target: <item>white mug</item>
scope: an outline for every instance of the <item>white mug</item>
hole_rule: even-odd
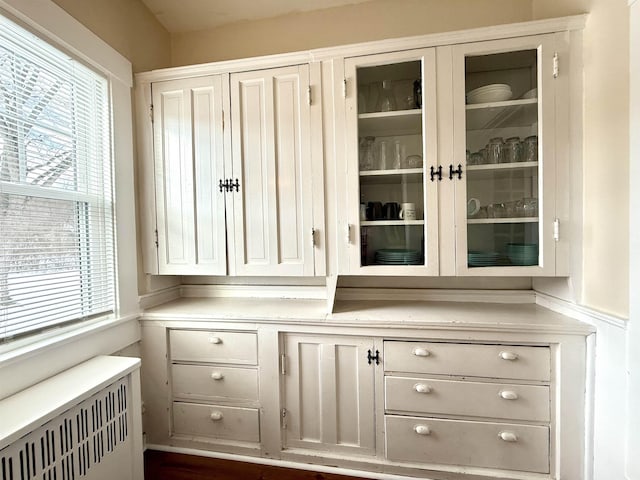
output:
[[[405,220],[416,220],[416,208],[415,203],[402,203],[399,214],[399,218]]]

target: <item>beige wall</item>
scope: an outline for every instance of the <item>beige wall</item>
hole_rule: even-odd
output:
[[[629,12],[627,0],[533,0],[533,14],[535,19],[590,12],[584,34],[584,127],[583,158],[584,170],[583,191],[584,217],[583,240],[584,244],[582,300],[585,305],[603,311],[627,317],[629,309],[629,227],[628,222],[629,180]]]
[[[532,0],[375,0],[365,3],[303,13],[293,14],[265,20],[240,22],[213,30],[176,34],[172,35],[172,61],[174,66],[278,53],[288,52],[328,46],[476,27],[530,20],[532,12]]]
[[[143,71],[170,66],[170,35],[143,4],[140,0],[52,0],[57,4],[130,61],[134,72]]]

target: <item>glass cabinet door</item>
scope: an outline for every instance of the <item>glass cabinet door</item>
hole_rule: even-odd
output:
[[[457,161],[448,170],[456,183],[456,223],[467,228],[458,228],[457,273],[482,275],[501,274],[541,275],[554,272],[553,227],[553,188],[554,177],[553,124],[553,53],[545,44],[546,36],[456,47],[454,51],[454,75],[459,83],[454,88],[457,117],[455,149]]]
[[[436,162],[435,141],[435,85],[434,54],[431,50],[394,55],[380,55],[349,59],[345,63],[345,72],[351,89],[346,99],[347,131],[347,176],[349,212],[350,240],[350,259],[352,272],[382,274],[407,273],[407,268],[413,274],[437,274],[437,181],[431,181],[430,173]]]

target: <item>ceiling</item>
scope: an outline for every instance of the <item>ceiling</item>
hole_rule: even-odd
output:
[[[212,29],[224,25],[245,20],[254,20],[280,16],[292,13],[330,8],[344,5],[362,3],[371,0],[142,0],[143,2],[169,32],[174,33]]]

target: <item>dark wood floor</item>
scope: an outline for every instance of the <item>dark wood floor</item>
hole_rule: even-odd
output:
[[[195,456],[147,450],[145,454],[145,480],[363,480],[353,477],[278,467]]]

